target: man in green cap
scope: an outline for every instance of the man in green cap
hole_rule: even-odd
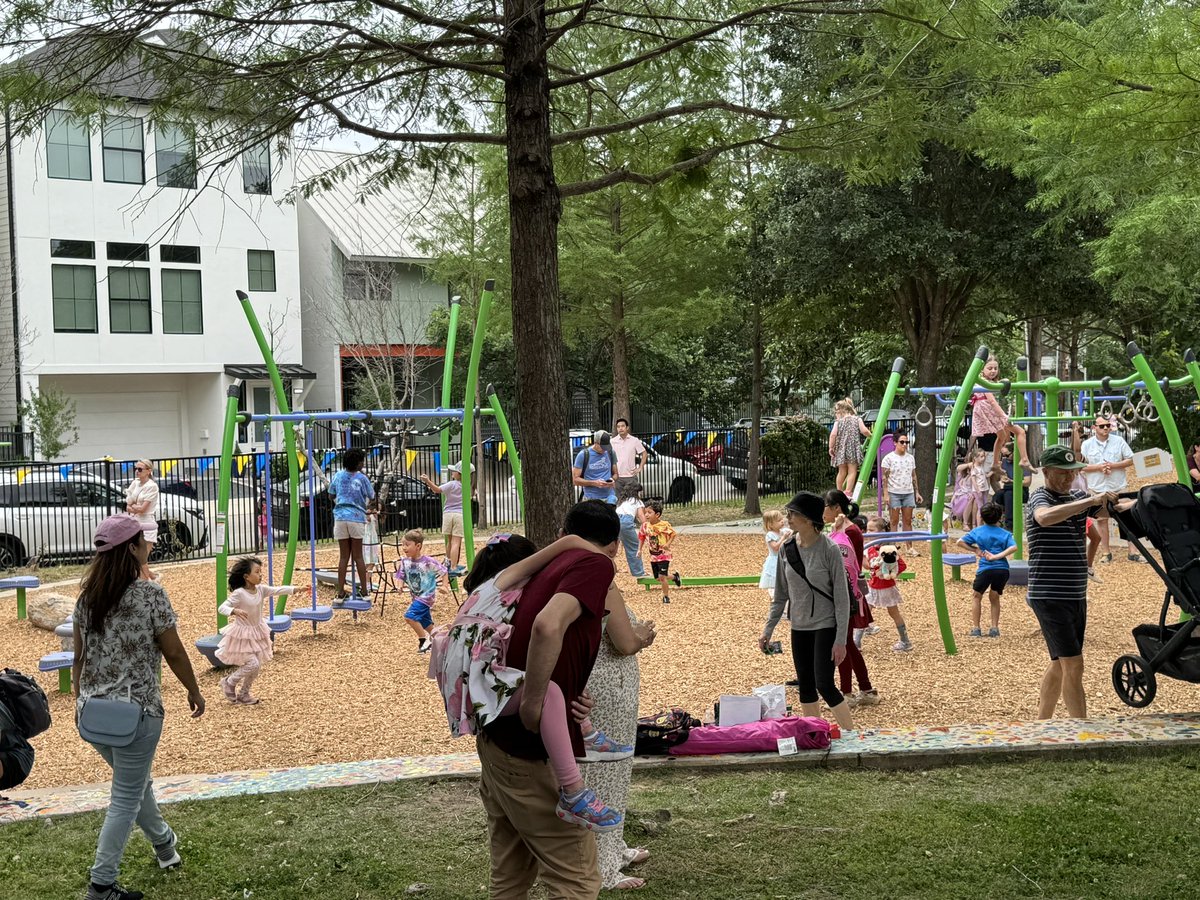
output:
[[[1118,498],[1112,491],[1092,495],[1070,489],[1077,474],[1085,465],[1069,447],[1054,444],[1040,455],[1046,484],[1033,492],[1026,508],[1029,567],[1028,601],[1038,619],[1051,659],[1040,685],[1039,719],[1051,719],[1061,695],[1071,717],[1086,718],[1086,699],[1083,686],[1083,644],[1086,625],[1087,585],[1086,533],[1088,516]]]

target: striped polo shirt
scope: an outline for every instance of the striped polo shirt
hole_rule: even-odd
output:
[[[1059,494],[1041,486],[1031,494],[1026,510],[1026,531],[1029,547],[1029,573],[1027,598],[1031,601],[1084,600],[1087,592],[1086,523],[1090,511],[1081,512],[1055,525],[1043,526],[1037,523],[1035,514],[1038,509],[1057,506],[1086,498],[1087,494],[1081,491]]]

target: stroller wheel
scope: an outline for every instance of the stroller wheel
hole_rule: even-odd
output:
[[[1112,670],[1112,680],[1115,691],[1121,700],[1130,707],[1141,708],[1148,706],[1154,699],[1157,687],[1154,673],[1145,659],[1136,655],[1123,655],[1114,662]]]

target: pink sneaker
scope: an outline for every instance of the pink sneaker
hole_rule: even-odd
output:
[[[220,679],[220,686],[223,693],[227,700],[231,702],[236,702],[238,698],[237,697],[236,689],[229,681],[228,677]]]

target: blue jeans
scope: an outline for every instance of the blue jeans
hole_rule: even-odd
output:
[[[91,882],[105,886],[117,880],[121,859],[134,823],[138,825],[156,849],[174,842],[174,834],[161,815],[153,793],[151,771],[154,756],[161,737],[163,718],[143,715],[133,742],[124,747],[113,747],[95,743],[91,744],[111,767],[113,771],[110,802],[98,840],[94,864],[91,870]]]
[[[638,578],[645,577],[644,565],[639,552],[638,528],[635,516],[630,515],[620,515],[621,529],[620,536],[631,575]]]

